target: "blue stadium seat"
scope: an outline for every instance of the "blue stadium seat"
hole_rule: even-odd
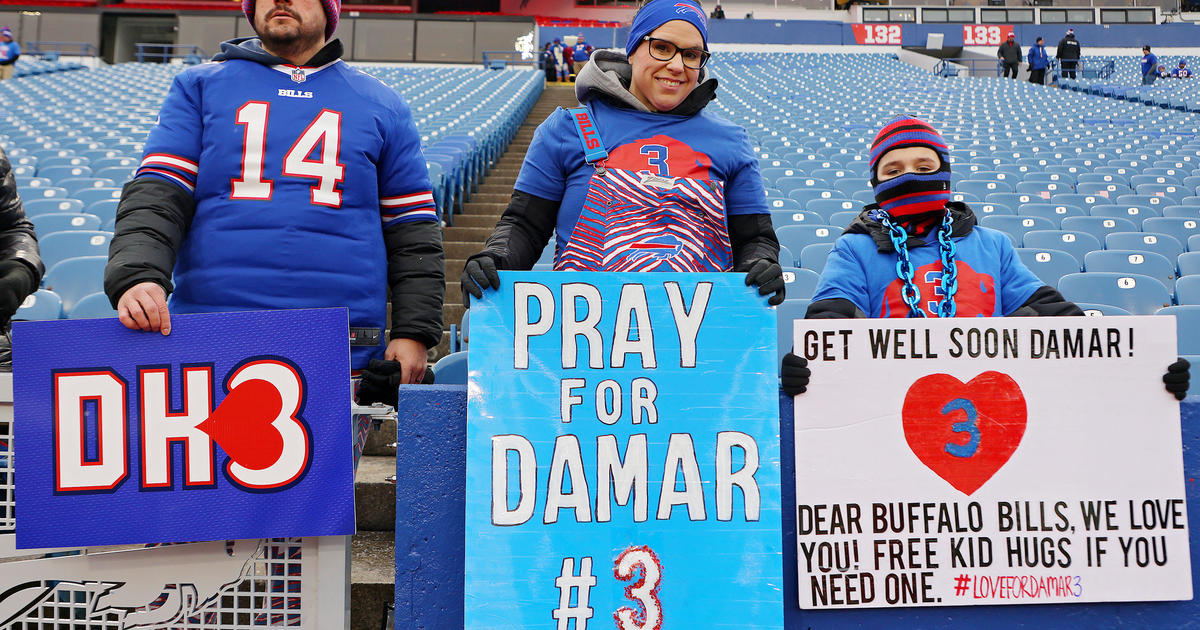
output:
[[[1102,197],[1106,199],[1116,199],[1118,196],[1132,193],[1132,189],[1120,182],[1081,182],[1077,184],[1075,189],[1078,194]]]
[[[811,270],[819,274],[823,271],[828,256],[833,247],[834,243],[813,243],[805,247],[800,254],[800,267]]]
[[[820,279],[819,273],[813,270],[787,266],[783,266],[783,273],[786,289],[786,299],[806,299],[811,298]]]
[[[83,208],[83,203],[76,199],[60,198],[62,199],[23,199],[22,204],[27,217],[33,217],[42,214],[70,212],[80,212]]]
[[[785,246],[795,255],[802,251],[806,245],[821,242],[833,242],[841,235],[842,229],[826,225],[793,225],[779,228],[775,231],[781,245]]]
[[[1189,275],[1178,279],[1175,286],[1176,302],[1181,305],[1196,305],[1200,304],[1200,275]]]
[[[1060,226],[1063,219],[1070,216],[1087,216],[1083,209],[1076,206],[1064,204],[1034,203],[1020,205],[1017,209],[1017,215],[1022,216],[1036,216],[1045,218],[1053,222],[1056,228]]]
[[[1194,235],[1189,237],[1187,243],[1189,251],[1200,251],[1200,235]]]
[[[52,166],[48,165],[41,165],[38,169],[38,176],[47,178],[56,183],[60,180],[73,178],[90,177],[92,174],[92,170],[89,166],[83,165],[77,165],[73,166],[65,165]]]
[[[89,319],[118,317],[117,310],[112,307],[108,297],[102,292],[95,292],[87,295],[77,301],[69,313],[69,319]]]
[[[1177,200],[1169,200],[1165,197],[1142,194],[1129,194],[1125,195],[1121,195],[1116,198],[1115,204],[1121,206],[1133,206],[1148,207],[1155,210],[1158,215],[1162,215],[1160,208],[1169,205],[1178,205],[1182,202],[1182,198]]]
[[[432,366],[436,384],[449,384],[453,385],[466,384],[468,375],[467,351],[461,351],[444,356]]]
[[[1167,185],[1182,186],[1182,182],[1181,178],[1165,175],[1150,174],[1147,172],[1155,169],[1146,169],[1144,173],[1139,175],[1135,175],[1130,178],[1130,183],[1131,187],[1136,187],[1140,185]]]
[[[556,250],[556,240],[552,237],[551,241],[544,247],[535,264],[553,264]]]
[[[1200,275],[1200,251],[1189,251],[1179,255],[1176,262],[1180,276],[1191,275]]]
[[[1083,311],[1085,316],[1130,316],[1130,312],[1122,308],[1110,305],[1081,302],[1076,302],[1076,305]]]
[[[804,319],[805,314],[810,303],[808,299],[788,299],[776,307],[777,323],[777,337],[778,343],[777,364],[782,359],[783,355],[792,350],[793,346],[794,328],[793,324],[794,320]]]
[[[97,256],[106,257],[112,234],[108,232],[79,230],[53,233],[40,240],[39,245],[42,259],[48,271],[57,263],[68,258],[83,256]]]
[[[764,168],[760,171],[765,184],[772,187],[778,187],[774,184],[778,179],[786,177],[797,177],[803,175],[803,172],[793,167],[781,167],[774,167]]]
[[[1200,218],[1200,206],[1171,205],[1162,208],[1162,216],[1167,217],[1192,218]]]
[[[1048,200],[1052,199],[1054,195],[1071,193],[1075,192],[1075,188],[1064,182],[1041,182],[1023,181],[1016,185],[1015,192],[1032,195],[1043,200]]]
[[[805,209],[798,202],[790,198],[769,196],[766,201],[768,209],[773,212],[778,211],[800,211]]]
[[[1067,299],[1077,303],[1081,302],[1107,304],[1125,309],[1135,315],[1145,315],[1152,314],[1159,308],[1171,305],[1171,295],[1161,282],[1149,276],[1106,272],[1087,272],[1066,275],[1059,282],[1058,289]]]
[[[1053,230],[1033,230],[1025,233],[1022,242],[1024,247],[1044,249],[1056,249],[1065,251],[1075,257],[1077,261],[1082,261],[1087,252],[1103,249],[1100,241],[1090,233],[1079,231]]]
[[[41,187],[26,188],[19,191],[23,199],[61,199],[70,197],[67,193],[66,189],[55,186],[39,186]]]
[[[991,215],[980,218],[980,225],[1003,232],[1009,236],[1015,247],[1021,247],[1023,235],[1029,231],[1038,230],[1051,230],[1059,227],[1048,219],[1040,217],[1005,215]]]
[[[1016,249],[1019,258],[1025,266],[1047,285],[1052,287],[1057,286],[1059,280],[1068,273],[1078,273],[1081,269],[1080,262],[1070,253],[1060,250],[1023,247]]]
[[[799,266],[798,257],[787,247],[781,244],[779,250],[779,265],[787,267]]]
[[[101,223],[100,219],[94,215],[81,213],[46,213],[35,216],[30,219],[34,223],[35,232],[40,240],[50,233],[73,230],[99,230]]]
[[[114,187],[105,187],[101,188],[90,188],[79,191],[74,197],[82,202],[85,207],[97,201],[108,199],[119,199],[121,194],[121,189]]]
[[[1083,264],[1086,271],[1113,272],[1127,274],[1133,273],[1151,276],[1162,282],[1165,288],[1173,289],[1176,276],[1176,267],[1174,261],[1159,254],[1148,251],[1121,249],[1109,249],[1090,252],[1083,258]]]
[[[1154,198],[1160,198],[1159,204],[1172,205],[1180,203],[1184,197],[1190,194],[1182,186],[1171,184],[1143,184],[1135,187],[1134,190],[1137,195],[1144,195]]]
[[[1044,200],[1033,195],[1018,193],[992,193],[983,198],[983,201],[987,203],[999,204],[1014,209],[1025,203],[1038,203]]]
[[[857,212],[861,206],[853,200],[845,199],[820,199],[811,201],[807,205],[807,210],[814,212],[828,220],[835,212],[852,211]]]
[[[1102,245],[1107,234],[1115,232],[1135,231],[1139,229],[1140,223],[1136,224],[1130,219],[1123,217],[1111,217],[1088,216],[1084,217],[1068,217],[1063,220],[1061,228],[1065,230],[1091,233]]]
[[[1119,184],[1129,189],[1129,177],[1126,175],[1111,173],[1106,173],[1100,172],[1098,168],[1096,173],[1080,173],[1077,177],[1077,192],[1079,189],[1079,185],[1087,183]]]
[[[787,225],[805,225],[814,224],[825,225],[825,219],[816,213],[807,211],[771,211],[772,225],[777,229]]]
[[[90,294],[103,291],[103,276],[107,258],[103,256],[78,256],[61,261],[49,268],[44,279],[46,288],[55,292],[62,300],[63,314],[69,317],[77,301]]]
[[[845,211],[837,212],[830,216],[828,221],[826,223],[835,227],[844,228],[846,227],[860,215],[860,211],[853,210],[851,211]]]
[[[1093,207],[1089,212],[1090,216],[1112,218],[1122,218],[1127,219],[1138,226],[1147,218],[1161,215],[1157,210],[1146,206],[1105,204]]]
[[[984,202],[971,207],[978,217],[986,216],[991,214],[1008,215],[1016,214],[1011,207],[1002,203]]]
[[[1182,244],[1187,243],[1190,237],[1200,233],[1200,218],[1160,217],[1152,217],[1144,220],[1141,227],[1143,231],[1170,235],[1175,238]]]
[[[792,189],[786,193],[786,196],[799,202],[801,205],[806,207],[808,203],[820,199],[828,199],[843,198],[843,194],[839,191],[827,188],[819,187],[804,187]]]
[[[786,193],[798,189],[829,189],[829,182],[819,178],[805,175],[782,177],[775,181],[774,187]]]
[[[1051,196],[1050,203],[1058,205],[1073,205],[1082,208],[1090,214],[1093,207],[1107,203],[1111,203],[1104,197],[1090,194],[1070,193],[1060,193]]]
[[[1166,234],[1147,232],[1114,232],[1105,237],[1105,243],[1106,249],[1125,249],[1155,252],[1173,261],[1182,253],[1186,251],[1182,243],[1174,237]]]
[[[65,189],[69,197],[78,198],[77,194],[81,191],[94,188],[110,188],[115,187],[115,183],[111,180],[106,178],[88,177],[74,178],[57,181],[57,185]]]
[[[972,194],[981,199],[985,199],[987,195],[998,193],[1010,193],[1014,192],[1012,185],[1006,182],[992,181],[967,180],[958,183],[955,187],[955,192],[960,193]]]
[[[14,320],[27,321],[54,320],[62,317],[62,302],[58,295],[51,291],[39,289],[25,299],[13,317]]]
[[[851,199],[864,206],[870,204],[875,203],[874,190],[866,190],[864,191],[858,191],[851,196]]]
[[[1200,355],[1200,305],[1193,304],[1170,306],[1159,309],[1155,314],[1175,316],[1176,320],[1177,352],[1183,355]]]

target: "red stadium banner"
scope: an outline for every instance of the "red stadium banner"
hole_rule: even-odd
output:
[[[901,45],[902,33],[902,26],[898,24],[851,24],[857,45]]]
[[[963,34],[964,46],[998,46],[1006,40],[1009,35],[1013,33],[1013,25],[963,25]]]

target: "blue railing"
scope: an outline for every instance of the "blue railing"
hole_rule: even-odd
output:
[[[509,65],[523,65],[536,66],[536,57],[523,58],[523,53],[516,51],[483,51],[482,55],[483,67],[490,69],[503,69]]]
[[[1107,79],[1115,72],[1115,63],[1112,59],[1103,61],[1082,59],[1076,65],[1076,78],[1086,78]],[[1061,74],[1060,69],[1060,60],[1056,59],[1051,61],[1051,68],[1052,72]]]
[[[81,42],[34,41],[25,43],[25,53],[31,55],[40,57],[48,61],[55,61],[61,56],[77,56],[96,57],[99,53],[97,47],[91,43]]]
[[[135,43],[137,62],[166,62],[173,59],[183,59],[186,63],[193,64],[202,63],[207,57],[206,53],[197,46],[161,44],[153,43]]]
[[[941,60],[933,69],[934,74],[945,77],[958,76],[961,67],[965,67],[969,76],[1000,76],[1002,72],[1002,67],[998,59],[957,58]],[[1113,60],[1101,61],[1080,60],[1076,65],[1075,71],[1078,77],[1106,79],[1114,72],[1115,64]],[[1050,66],[1050,74],[1059,73],[1060,63],[1059,59],[1052,59]]]

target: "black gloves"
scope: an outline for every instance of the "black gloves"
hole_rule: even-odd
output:
[[[360,405],[368,406],[377,402],[396,407],[398,400],[398,387],[401,383],[402,377],[402,366],[400,362],[391,360],[372,359],[362,373],[361,380],[357,393],[358,401]],[[426,368],[421,384],[434,384],[434,377],[432,369]]]
[[[791,397],[805,392],[810,379],[811,371],[808,367],[808,360],[790,352],[783,356],[780,375],[783,391]]]
[[[1180,358],[1169,366],[1168,365],[1167,371],[1162,377],[1166,390],[1170,393],[1174,395],[1177,400],[1182,400],[1186,397],[1190,379],[1190,364],[1186,359]]]
[[[0,264],[0,325],[6,324],[13,316],[25,298],[32,293],[36,288],[33,271],[25,264],[16,260],[10,260]]]
[[[470,297],[473,296],[478,299],[482,298],[482,291],[487,288],[498,289],[500,284],[495,256],[487,252],[482,252],[469,257],[466,263],[460,280],[461,286],[462,301],[465,308],[470,308]]]
[[[746,278],[746,285],[757,285],[759,295],[766,295],[774,293],[768,300],[768,304],[774,306],[783,302],[785,298],[785,285],[781,266],[776,262],[764,258],[760,258],[750,262]]]

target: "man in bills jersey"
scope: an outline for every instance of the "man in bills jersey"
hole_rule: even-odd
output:
[[[382,370],[404,383],[420,382],[426,370],[426,351],[441,339],[444,286],[440,229],[419,137],[407,105],[394,89],[340,61],[342,44],[332,37],[340,12],[339,0],[243,0],[243,9],[259,37],[226,41],[213,62],[182,71],[175,79],[145,146],[145,155],[134,179],[123,188],[104,286],[125,327],[170,334],[170,313],[347,306],[352,332],[375,343],[351,347],[352,369]],[[392,302],[390,335],[382,342],[389,288]]]

